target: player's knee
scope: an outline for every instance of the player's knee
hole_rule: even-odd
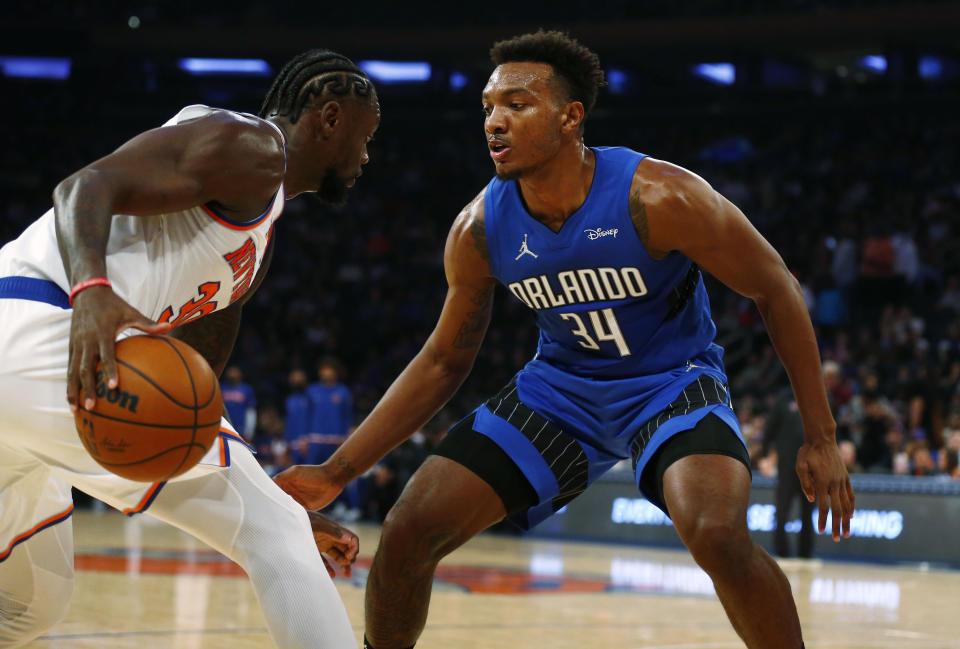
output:
[[[305,510],[291,501],[291,507],[275,507],[269,510],[247,511],[240,527],[236,533],[230,558],[246,569],[254,561],[265,559],[277,559],[286,562],[296,559],[292,544],[277,543],[277,538],[289,537],[298,533],[306,537],[311,536],[309,519]]]
[[[26,595],[10,592],[0,588],[0,649],[5,649],[22,646],[43,634],[66,616],[68,612],[74,584],[74,580],[57,577],[47,580],[41,579],[34,583],[31,592]]]
[[[378,551],[400,554],[409,558],[416,558],[426,563],[435,563],[448,554],[457,547],[457,531],[451,521],[439,520],[437,516],[426,508],[413,503],[398,503],[389,512],[384,522]]]
[[[682,524],[677,528],[696,562],[709,573],[723,570],[741,565],[746,555],[751,551],[752,541],[744,523],[738,522],[729,518],[704,514]]]

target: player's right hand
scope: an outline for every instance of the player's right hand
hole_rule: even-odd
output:
[[[94,286],[79,292],[74,299],[70,334],[67,382],[67,398],[71,411],[76,411],[83,396],[83,407],[88,410],[94,407],[96,399],[96,387],[95,372],[98,361],[102,362],[108,389],[118,387],[118,376],[115,358],[115,346],[116,336],[125,329],[136,328],[151,334],[164,334],[173,327],[169,324],[159,324],[150,320],[114,293],[111,288],[104,286]]]
[[[340,493],[345,485],[341,484],[335,477],[326,465],[295,465],[278,474],[274,479],[280,488],[291,496],[300,504],[308,510],[317,510],[321,509],[333,501]]]
[[[347,578],[352,576],[352,565],[356,559],[359,549],[359,541],[356,534],[320,513],[313,511],[307,511],[316,544],[329,574],[331,578],[335,578],[335,571],[327,559],[327,554],[339,566]]]

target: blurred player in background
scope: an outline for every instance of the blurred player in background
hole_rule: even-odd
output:
[[[243,381],[243,371],[237,366],[226,367],[221,384],[221,393],[226,411],[232,424],[238,433],[248,441],[252,440],[256,426],[257,420],[256,413],[257,403],[255,394],[251,385]]]
[[[535,312],[541,335],[537,354],[502,391],[457,424],[411,480],[385,522],[366,590],[366,647],[380,649],[413,647],[425,625],[434,569],[441,558],[505,516],[530,528],[569,502],[618,461],[632,457],[637,485],[645,496],[669,514],[683,542],[710,577],[735,630],[751,649],[799,649],[804,643],[790,586],[776,562],[750,538],[746,523],[751,478],[750,463],[734,413],[700,268],[756,302],[793,384],[807,436],[796,463],[806,496],[820,499],[820,530],[832,505],[834,540],[848,534],[855,499],[835,442],[835,424],[827,402],[813,329],[799,286],[778,255],[738,209],[692,172],[623,148],[588,148],[583,141],[583,124],[605,79],[596,55],[560,32],[538,32],[495,44],[491,52],[496,67],[482,95],[485,134],[497,177],[458,215],[446,243],[445,266],[449,288],[439,322],[426,343],[369,416],[325,465],[290,468],[276,480],[308,508],[321,506],[434,415],[468,375],[490,320],[496,281]]]
[[[306,463],[317,464],[327,460],[347,438],[353,426],[354,411],[352,394],[349,389],[340,379],[340,364],[332,358],[323,358],[318,367],[318,381],[309,385],[306,391],[309,401],[309,427],[311,434]]]
[[[195,105],[183,109],[163,127],[147,131],[61,182],[54,192],[54,207],[0,251],[0,510],[0,647],[19,647],[40,635],[66,614],[74,582],[71,485],[129,514],[145,511],[196,536],[240,564],[249,575],[274,641],[280,648],[343,649],[357,644],[347,615],[318,549],[325,551],[348,572],[357,550],[356,536],[319,515],[309,515],[270,480],[225,420],[222,439],[196,468],[169,482],[149,485],[127,481],[103,469],[83,450],[70,413],[82,400],[88,410],[95,404],[94,367],[102,359],[109,388],[117,387],[114,337],[131,327],[152,333],[168,332],[194,346],[220,376],[236,341],[242,306],[260,284],[272,256],[272,229],[287,199],[308,191],[331,203],[342,203],[368,160],[367,145],[381,121],[376,93],[368,77],[346,57],[322,49],[298,55],[279,72],[257,116]]]

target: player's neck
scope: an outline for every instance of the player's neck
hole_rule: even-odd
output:
[[[519,180],[520,187],[524,201],[530,214],[555,231],[559,230],[565,220],[584,204],[592,186],[596,161],[594,152],[578,141],[574,146],[565,147],[554,158],[534,172],[526,175]]]
[[[283,134],[285,147],[286,165],[284,184],[285,199],[289,200],[305,192],[314,190],[315,188],[298,176],[296,172],[301,168],[299,151],[293,131],[294,127],[287,119],[280,117],[271,117],[266,119],[276,126]]]

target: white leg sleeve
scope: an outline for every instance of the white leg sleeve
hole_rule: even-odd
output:
[[[73,545],[71,521],[67,520],[43,530],[16,546],[0,565],[0,648],[4,649],[22,646],[36,638],[62,619],[67,613],[74,583],[73,558]]]
[[[274,484],[249,452],[234,446],[229,469],[204,473],[193,479],[179,480],[167,483],[146,513],[165,521],[191,534],[237,562],[250,577],[272,637],[280,649],[356,649],[357,643],[342,601],[324,566],[314,542],[308,518],[304,509]]]

